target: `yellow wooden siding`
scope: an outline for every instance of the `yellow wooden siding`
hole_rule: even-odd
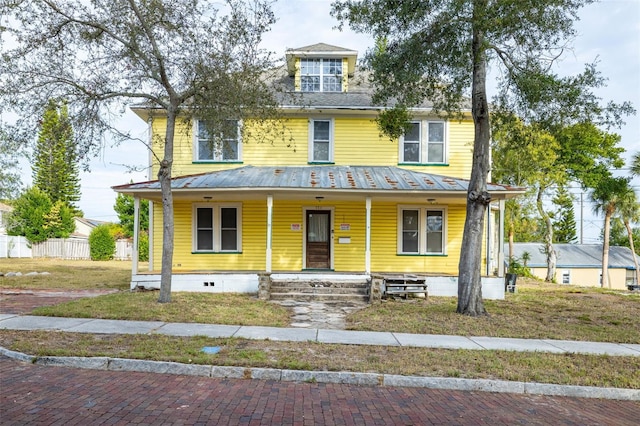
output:
[[[243,165],[262,166],[306,165],[308,161],[308,134],[309,120],[305,118],[290,118],[275,124],[266,137],[261,137],[261,127],[254,123],[249,122],[244,125],[248,127],[242,148],[243,149]],[[209,168],[219,165],[200,165]],[[286,130],[281,132],[282,126],[286,126]]]
[[[173,172],[173,176],[177,176],[229,169],[245,165],[262,166],[307,165],[309,145],[309,119],[305,117],[283,119],[272,126],[266,124],[260,125],[247,119],[244,125],[246,129],[242,147],[242,162],[222,163],[193,162],[194,139],[192,125],[178,121],[176,127]],[[381,136],[373,117],[334,117],[334,164],[339,165],[396,166],[398,162],[398,142]],[[471,171],[473,135],[473,123],[469,121],[451,121],[449,125],[448,156],[448,166],[416,166],[404,165],[400,167],[418,171],[468,179]],[[158,118],[153,121],[154,148],[160,157],[164,156],[162,150],[166,119]],[[153,177],[157,172],[158,164],[154,158]],[[317,117],[327,118],[331,116],[322,115]],[[287,130],[282,132],[283,125]]]
[[[302,260],[303,252],[304,230],[304,224],[303,209],[301,203],[288,201],[275,200],[273,205],[272,226],[272,271],[300,271],[303,265]],[[292,225],[300,227],[293,229]]]
[[[334,122],[334,161],[336,165],[393,166],[397,165],[398,151],[398,146],[396,141],[391,141],[387,138],[381,136],[373,117],[369,118],[336,118]]]
[[[189,202],[174,202],[174,248],[173,267],[177,270],[204,270],[227,271],[248,270],[259,271],[265,269],[266,247],[266,201],[248,201],[242,203],[242,251],[238,253],[193,253],[193,205]],[[162,245],[162,220],[161,206],[156,204],[154,208],[154,227],[156,231],[154,237],[154,256],[155,270],[160,268]]]
[[[344,202],[331,204],[334,208],[333,226],[334,232],[334,270],[338,272],[365,272],[366,226],[366,206],[364,200],[359,202]],[[340,237],[349,239],[348,243],[340,243]],[[342,230],[340,226],[343,225],[348,225],[349,229]]]
[[[446,255],[397,255],[397,226],[398,208],[396,203],[373,201],[372,206],[371,235],[371,271],[377,272],[424,273],[457,275],[465,215],[465,206],[450,206],[446,208]],[[266,266],[266,201],[261,201],[242,202],[242,253],[192,253],[192,204],[188,202],[176,202],[174,217],[175,225],[174,258],[173,267],[177,270],[214,270],[223,271],[246,270],[264,270]],[[333,246],[333,269],[337,272],[365,272],[365,204],[363,200],[354,202],[323,202],[322,208],[332,208]],[[303,251],[305,227],[305,209],[314,209],[318,205],[315,200],[303,201],[292,201],[274,200],[272,236],[272,271],[299,271],[303,269]],[[161,268],[162,232],[161,206],[156,204],[154,208],[154,260],[157,270]],[[339,244],[341,237],[350,239],[349,243]],[[348,225],[349,229],[341,230],[341,224]],[[483,266],[485,250],[483,245]]]
[[[446,255],[397,255],[397,225],[398,209],[396,203],[383,203],[373,202],[372,207],[371,231],[372,237],[371,269],[375,272],[424,273],[435,273],[457,275],[463,227],[465,215],[465,210],[463,206],[451,206],[447,208],[447,222]]]

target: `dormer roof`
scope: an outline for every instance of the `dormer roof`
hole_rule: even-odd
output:
[[[287,69],[290,76],[295,76],[295,58],[347,58],[348,62],[348,74],[353,75],[355,68],[357,57],[357,51],[323,43],[318,43],[302,47],[287,49],[285,56],[286,59]]]

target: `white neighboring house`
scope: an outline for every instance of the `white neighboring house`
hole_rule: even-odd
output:
[[[554,244],[557,255],[555,282],[562,284],[599,287],[601,283],[602,261],[602,244]],[[634,256],[640,261],[640,256],[634,255],[628,247],[611,246],[609,250],[608,277],[613,289],[626,289],[628,285],[633,283],[635,271]],[[545,280],[547,267],[544,245],[540,243],[515,243],[513,255],[519,263],[523,264],[522,257],[526,251],[529,255],[527,266],[535,277]],[[505,245],[505,255],[508,256],[508,245]],[[508,259],[505,259],[505,264],[508,265]]]
[[[100,225],[110,223],[108,222],[102,221],[86,218],[78,217],[74,217],[75,229],[71,236],[72,237],[79,238],[83,237],[88,238],[90,234],[93,229]]]

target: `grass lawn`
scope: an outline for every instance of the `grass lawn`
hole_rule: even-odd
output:
[[[640,388],[640,357],[620,357],[413,348],[364,347],[301,342],[252,341],[239,339],[184,338],[165,336],[122,335],[108,336],[52,332],[35,332],[0,330],[0,346],[36,355],[61,355],[129,357],[206,364],[398,374],[533,381],[548,383]],[[519,279],[518,292],[501,301],[486,301],[489,317],[471,318],[455,314],[456,299],[431,297],[426,300],[386,301],[351,314],[348,318],[349,329],[417,333],[604,341],[624,343],[640,343],[640,294],[630,292],[552,285]],[[32,313],[37,315],[273,326],[287,326],[290,314],[281,306],[261,301],[249,295],[188,293],[173,293],[171,304],[157,304],[157,292],[136,292],[122,291],[114,294],[76,300],[51,307],[38,308]],[[127,290],[130,273],[130,262],[84,262],[45,260],[0,259],[0,271],[49,271],[52,275],[31,277],[0,277],[0,288],[81,289],[110,288]],[[204,346],[220,346],[224,349],[217,355],[205,355],[199,351]]]
[[[40,275],[16,277],[0,277],[0,288],[9,289],[63,289],[67,290],[100,289],[114,289],[125,290],[129,288],[131,273],[131,261],[116,261],[100,262],[84,260],[65,260],[42,258],[33,259],[27,258],[1,258],[0,263],[0,272],[20,272],[24,274],[31,272],[49,272],[51,275]]]

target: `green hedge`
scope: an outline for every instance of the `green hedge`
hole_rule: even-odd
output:
[[[101,261],[113,259],[116,247],[115,240],[110,231],[110,225],[101,225],[93,229],[89,237],[90,253],[91,259],[95,261]]]

